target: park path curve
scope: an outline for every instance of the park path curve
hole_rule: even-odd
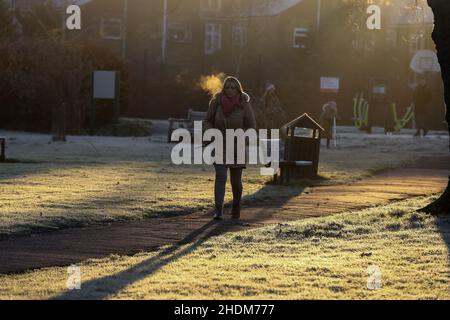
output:
[[[184,216],[152,219],[130,222],[120,222],[82,228],[67,229],[48,233],[37,234],[0,241],[0,274],[23,272],[27,270],[56,266],[66,266],[91,258],[101,258],[111,254],[128,255],[144,251],[154,250],[164,245],[186,243],[228,232],[306,218],[324,216],[386,204],[390,202],[441,192],[445,188],[450,170],[450,161],[446,158],[437,158],[433,159],[425,159],[410,167],[385,172],[364,180],[344,185],[315,187],[308,194],[304,193],[289,199],[281,199],[267,203],[255,203],[242,210],[242,219],[238,222],[230,220],[228,214],[223,222],[212,222],[210,212],[199,212]]]

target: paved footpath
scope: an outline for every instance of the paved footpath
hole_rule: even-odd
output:
[[[200,212],[184,216],[143,220],[134,222],[121,222],[104,225],[70,229],[16,238],[0,241],[0,273],[15,273],[38,268],[69,265],[86,259],[103,257],[113,254],[133,254],[143,251],[154,250],[163,245],[171,244],[186,243],[224,233],[271,224],[341,213],[347,211],[382,205],[394,201],[441,192],[446,185],[450,168],[450,162],[448,158],[422,160],[416,165],[383,173],[361,181],[345,185],[317,187],[307,194],[304,193],[289,199],[272,200],[268,203],[255,203],[242,210],[242,219],[238,222],[230,220],[228,214],[222,222],[212,222],[210,212]]]

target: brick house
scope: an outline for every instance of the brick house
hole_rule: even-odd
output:
[[[350,125],[352,116],[352,99],[356,92],[368,89],[370,78],[385,78],[390,84],[391,100],[404,107],[410,102],[411,76],[408,67],[415,41],[408,41],[419,28],[425,42],[418,43],[425,48],[434,48],[429,36],[432,26],[432,18],[414,26],[409,18],[401,15],[385,17],[383,30],[370,32],[364,44],[358,43],[343,25],[339,1],[301,0],[86,0],[73,1],[55,0],[55,5],[62,7],[66,4],[76,3],[82,5],[82,31],[70,33],[74,39],[93,40],[98,44],[107,47],[125,60],[129,66],[131,86],[128,116],[156,118],[183,117],[189,108],[206,109],[209,96],[197,86],[200,76],[223,72],[228,75],[237,75],[242,81],[246,90],[256,97],[260,94],[266,81],[274,83],[287,113],[293,117],[306,111],[317,118],[322,104],[331,99],[338,101],[343,122]],[[340,93],[321,93],[319,83],[322,76],[340,78]],[[362,56],[351,56],[352,51],[362,52]],[[403,7],[404,1],[398,1],[397,5]],[[14,0],[17,4],[28,0]],[[397,8],[394,12],[403,12]]]
[[[317,0],[280,0],[276,1],[260,0],[249,1],[235,0],[220,0],[166,1],[166,12],[163,0],[91,0],[83,6],[83,39],[93,38],[125,58],[130,68],[131,84],[131,99],[129,115],[134,116],[165,118],[171,116],[184,116],[188,108],[206,109],[209,96],[197,88],[197,82],[201,75],[221,72],[239,76],[247,90],[256,95],[260,93],[266,80],[275,83],[286,107],[293,115],[308,110],[306,100],[304,110],[298,105],[300,94],[310,92],[313,85],[312,72],[314,72],[310,56],[317,30]]]

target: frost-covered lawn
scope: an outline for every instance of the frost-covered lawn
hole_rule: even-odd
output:
[[[136,219],[175,214],[183,214],[212,207],[213,200],[214,169],[207,166],[176,166],[170,163],[170,152],[173,145],[165,143],[166,136],[159,134],[145,138],[85,137],[68,137],[68,143],[50,143],[50,135],[45,135],[0,131],[0,135],[8,138],[7,155],[12,162],[0,165],[0,237],[118,220]],[[411,133],[388,137],[379,134],[365,135],[351,128],[340,128],[339,149],[323,150],[321,154],[320,174],[324,179],[314,183],[341,183],[360,179],[377,171],[396,167],[425,155],[446,155],[448,142],[445,133],[434,133],[426,139],[413,139]],[[259,192],[258,197],[294,194],[299,185],[286,187],[266,186],[268,178],[260,176],[258,167],[251,167],[246,172],[244,181],[246,199],[252,199],[257,191],[264,188],[264,192]],[[227,200],[231,199],[228,191]]]
[[[200,242],[177,247],[166,247],[156,252],[144,253],[129,257],[117,256],[80,263],[82,284],[81,290],[67,291],[66,284],[68,274],[66,268],[50,268],[18,275],[0,276],[0,299],[45,299],[49,298],[68,299],[74,298],[95,299],[450,299],[450,269],[449,265],[450,217],[433,217],[414,211],[430,201],[430,197],[405,201],[367,210],[320,218],[309,219],[235,233],[229,233]],[[372,285],[368,289],[368,279],[374,275],[376,282]]]

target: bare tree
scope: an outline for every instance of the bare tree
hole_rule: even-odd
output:
[[[450,1],[446,0],[428,0],[428,3],[433,10],[435,19],[435,27],[433,33],[433,39],[435,42],[439,60],[441,66],[443,82],[444,82],[444,93],[446,108],[446,120],[449,127],[449,137],[450,135],[450,22],[448,18],[450,15]],[[450,178],[449,176],[449,182],[446,190],[439,199],[422,209],[421,211],[433,214],[450,214]],[[449,142],[449,149],[450,147],[450,140]]]
[[[234,59],[235,63],[235,75],[239,77],[241,70],[245,49],[248,39],[248,34],[252,25],[252,17],[254,4],[254,0],[246,0],[244,5],[243,0],[238,0],[234,2],[234,16],[232,48],[232,55]]]
[[[0,40],[2,40],[9,37],[13,34],[14,30],[13,18],[8,8],[7,7],[5,2],[1,1],[0,2]]]

